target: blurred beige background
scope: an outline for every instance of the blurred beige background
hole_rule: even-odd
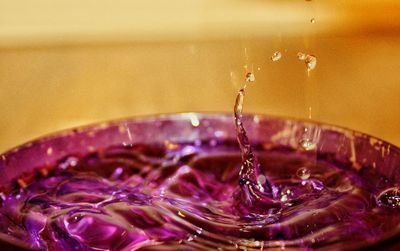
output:
[[[139,115],[189,111],[231,111],[237,90],[244,83],[245,65],[255,73],[256,81],[248,90],[245,111],[250,112],[304,118],[308,118],[308,107],[312,107],[312,119],[339,125],[369,133],[400,145],[400,2],[368,0],[362,1],[230,1],[195,0],[145,1],[63,1],[38,0],[34,1],[0,0],[0,152],[46,133],[74,126],[111,119]],[[317,67],[308,76],[305,65],[296,58],[298,51],[315,55],[318,60]],[[269,59],[276,50],[282,53],[282,59],[274,63]]]

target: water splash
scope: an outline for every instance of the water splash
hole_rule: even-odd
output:
[[[245,130],[242,119],[243,107],[246,85],[241,89],[240,89],[237,95],[234,110],[234,115],[237,139],[241,151],[242,163],[239,174],[240,195],[241,199],[236,200],[249,207],[253,206],[260,203],[269,206],[277,205],[277,202],[272,199],[272,187],[267,177],[263,173],[259,162],[253,151]]]

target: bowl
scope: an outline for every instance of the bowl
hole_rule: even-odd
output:
[[[134,145],[140,143],[186,142],[215,139],[221,141],[236,139],[234,124],[232,114],[222,113],[182,113],[131,118],[95,124],[63,131],[42,137],[12,149],[0,155],[0,191],[4,194],[15,189],[16,181],[22,176],[27,177],[31,174],[53,165],[62,159],[72,154],[82,156],[97,150],[117,145]],[[400,149],[396,146],[369,135],[336,126],[307,121],[263,115],[245,115],[243,119],[250,141],[256,141],[269,148],[282,147],[301,151],[301,140],[305,130],[313,131],[316,148],[306,154],[313,155],[316,160],[325,159],[344,169],[350,170],[367,179],[380,191],[386,188],[400,183]],[[358,247],[377,249],[395,248],[399,246],[400,224],[377,240],[358,243]],[[16,250],[29,248],[19,240],[4,233],[0,233],[1,246],[12,250]],[[351,245],[345,247],[338,245],[338,249],[352,249]]]

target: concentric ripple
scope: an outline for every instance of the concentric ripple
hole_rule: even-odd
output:
[[[202,141],[202,145],[170,143],[160,145],[117,146],[92,153],[86,156],[69,156],[44,172],[38,172],[33,182],[18,182],[27,185],[14,190],[1,201],[0,231],[23,241],[33,248],[45,250],[241,250],[320,249],[356,249],[392,236],[400,220],[400,216],[395,208],[377,206],[374,189],[357,174],[323,160],[311,159],[299,152],[286,150],[256,148],[258,159],[265,174],[273,186],[272,192],[279,201],[279,206],[266,207],[261,205],[255,210],[236,206],[241,203],[235,195],[240,188],[238,184],[241,155],[235,142],[222,142],[214,146]]]

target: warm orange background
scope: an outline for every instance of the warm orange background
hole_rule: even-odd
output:
[[[236,91],[243,83],[245,73],[244,65],[254,69],[257,81],[248,89],[245,111],[303,118],[308,117],[308,106],[312,107],[313,119],[348,127],[375,135],[400,146],[400,3],[396,1],[264,1],[213,1],[209,0],[133,1],[60,1],[56,4],[49,0],[27,1],[0,1],[0,151],[4,150],[43,134],[65,128],[110,119],[137,115],[187,111],[231,111]],[[304,64],[296,59],[296,55],[299,51],[313,53],[318,59],[317,68],[308,75]],[[274,51],[281,51],[283,56],[279,62],[271,62],[270,57]],[[311,24],[310,18],[315,18],[316,23]]]

